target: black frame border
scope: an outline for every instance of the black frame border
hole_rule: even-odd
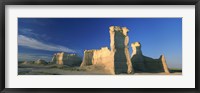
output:
[[[168,92],[177,93],[199,93],[200,91],[200,85],[199,87],[200,81],[199,82],[200,74],[200,67],[199,60],[198,56],[200,52],[199,48],[200,42],[199,44],[200,38],[200,0],[122,0],[72,0],[23,0],[0,0],[0,61],[1,59],[0,66],[0,92],[3,93],[36,93],[34,92],[41,93],[63,93],[70,92],[68,93],[87,92],[93,92],[102,93],[100,92],[109,93],[113,92],[122,93],[129,93],[133,92],[140,93],[170,93]],[[5,88],[5,37],[5,6],[8,5],[195,5],[195,83],[195,88],[91,88],[93,89],[85,88],[35,88]]]

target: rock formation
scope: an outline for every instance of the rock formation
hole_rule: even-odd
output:
[[[106,47],[104,47],[99,50],[85,50],[84,53],[84,57],[82,62],[81,67],[90,66],[94,66],[101,67],[102,70],[109,72],[112,74],[130,73],[137,72],[164,72],[168,74],[169,74],[168,65],[167,67],[166,61],[164,55],[161,55],[159,59],[154,59],[149,57],[143,56],[141,49],[141,44],[138,42],[133,43],[131,44],[133,51],[131,58],[128,50],[128,46],[129,38],[127,34],[129,30],[126,27],[112,26],[109,29],[110,37],[110,50]]]
[[[113,53],[114,57],[114,66],[115,74],[122,73],[131,73],[133,72],[132,67],[132,66],[129,53],[128,48],[128,46],[129,38],[127,34],[129,30],[125,27],[119,28],[121,27],[115,26],[111,26],[110,29],[110,44],[111,52]]]
[[[81,62],[81,58],[77,55],[75,54],[71,54],[62,52],[60,53],[55,53],[53,57],[51,62],[61,65],[76,66],[80,66]]]
[[[166,59],[165,59],[164,55],[160,55],[162,56],[159,58],[161,60],[163,67],[165,73],[167,74],[171,73],[170,72],[166,63]]]
[[[61,65],[63,65],[63,58],[64,52],[60,52],[62,53],[55,53],[53,57],[51,62]]]
[[[28,61],[25,61],[20,64],[24,64],[23,65],[29,64]]]
[[[42,65],[41,64],[43,65],[48,64],[45,60],[44,60],[39,59],[35,61],[34,64]]]
[[[125,73],[131,73],[133,72],[132,67],[132,65],[128,49],[128,46],[129,38],[127,34],[128,30],[126,27],[123,27],[121,28],[117,26],[111,26],[110,29],[110,46],[111,50],[110,50],[106,47],[104,47],[99,50],[85,50],[84,52],[84,56],[83,61],[81,65],[81,67],[85,66],[94,65],[103,65],[104,69],[108,70],[112,73],[116,74]]]
[[[136,43],[132,43],[131,46],[133,51],[132,54],[131,59],[133,67],[135,72],[166,72],[164,73],[169,74],[169,70],[167,65],[166,62],[164,55],[161,55],[159,59],[155,59],[148,57],[144,56],[142,53],[141,48],[141,44],[138,42],[134,42]]]
[[[92,66],[97,66],[101,67],[102,71],[106,72],[107,73],[114,74],[113,60],[113,56],[111,52],[108,48],[109,47],[103,47],[99,50],[85,50],[84,52],[84,56],[83,61],[80,67],[89,66],[94,65]]]

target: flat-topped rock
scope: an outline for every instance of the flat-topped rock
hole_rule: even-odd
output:
[[[112,56],[110,49],[109,51],[108,47],[102,47],[101,49],[97,50],[85,50],[84,53],[84,57],[82,63],[80,67],[83,68],[86,66],[91,66],[89,67],[93,66],[93,70],[97,70],[101,69],[102,71],[107,73],[114,74],[113,59],[113,54]]]
[[[73,54],[62,52],[58,53],[56,53],[53,55],[52,62],[60,65],[75,66],[80,66],[80,65],[82,61],[80,57],[76,54]]]

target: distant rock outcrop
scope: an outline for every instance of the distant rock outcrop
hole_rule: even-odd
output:
[[[52,62],[60,65],[63,65],[63,60],[64,52],[60,52],[62,53],[55,53],[52,59]]]
[[[41,65],[49,64],[44,60],[39,59],[35,61],[34,64],[43,64]]]
[[[166,62],[164,55],[161,55],[159,59],[155,59],[148,57],[144,56],[142,53],[141,48],[141,44],[138,42],[134,42],[136,43],[132,43],[131,46],[133,51],[132,53],[132,57],[131,59],[133,67],[135,72],[156,72],[154,73],[159,72],[166,72],[164,73],[168,74],[170,73],[167,65]]]
[[[80,66],[80,65],[82,61],[80,57],[76,54],[71,54],[62,52],[60,53],[55,53],[53,57],[51,62],[61,65],[74,66]]]
[[[25,65],[30,63],[27,61],[25,61],[21,63],[21,64]]]
[[[36,64],[35,63],[35,61],[22,61],[20,62],[19,63],[19,64],[24,65]]]

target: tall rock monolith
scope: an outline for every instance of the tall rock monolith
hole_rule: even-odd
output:
[[[133,73],[132,65],[129,52],[128,50],[128,46],[129,38],[127,34],[129,30],[125,27],[122,27],[122,28],[118,26],[112,26],[108,29],[110,29],[110,45],[111,51],[114,57],[114,66],[115,74],[126,73]]]
[[[160,59],[162,63],[164,71],[166,74],[169,74],[170,72],[167,65],[166,60],[164,56],[165,55],[161,55]]]
[[[132,52],[131,58],[132,57],[131,59],[133,67],[136,71],[138,71],[145,72],[146,70],[145,64],[144,61],[144,57],[141,50],[141,44],[138,42],[134,42],[136,43],[132,43],[131,46],[133,51]]]

